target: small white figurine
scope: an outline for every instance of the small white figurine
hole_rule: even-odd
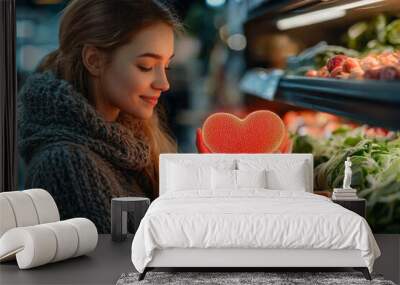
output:
[[[343,185],[343,189],[352,189],[351,186],[352,171],[351,168],[352,164],[350,160],[350,157],[347,157],[347,161],[346,159],[345,164],[344,176]]]

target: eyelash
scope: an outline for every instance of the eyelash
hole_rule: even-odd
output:
[[[153,69],[151,68],[147,68],[140,66],[137,67],[144,72],[149,72]],[[168,71],[172,69],[170,67],[166,67],[168,68],[166,68],[164,69]]]

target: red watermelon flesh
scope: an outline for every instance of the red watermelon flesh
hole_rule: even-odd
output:
[[[204,142],[210,151],[214,153],[271,153],[277,151],[285,138],[286,130],[283,122],[279,116],[272,112],[264,110],[252,112],[245,119],[241,119],[229,113],[216,113],[208,117],[204,123],[202,130]]]
[[[287,133],[286,138],[287,139],[284,139],[281,145],[278,149],[278,153],[290,153],[292,152],[293,142],[289,137]]]
[[[285,130],[284,140],[283,138],[282,142],[277,151],[279,153],[291,153],[292,151],[292,145],[293,143],[289,136],[289,134],[287,130]]]

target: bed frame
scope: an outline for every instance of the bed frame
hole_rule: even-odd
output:
[[[147,272],[156,268],[201,268],[206,269],[229,268],[235,271],[244,271],[256,268],[260,269],[271,268],[336,268],[349,267],[362,272],[367,281],[372,279],[359,250],[340,250],[318,249],[279,249],[229,248],[211,248],[207,249],[191,248],[169,248],[155,251],[152,261],[148,264],[143,273],[139,274],[139,280],[143,280]],[[165,185],[167,177],[167,161],[175,160],[208,161],[215,159],[233,159],[253,157],[269,159],[286,159],[290,161],[305,161],[309,170],[307,191],[313,193],[313,159],[312,154],[162,154],[160,157],[160,196],[166,192]]]
[[[352,268],[363,273],[364,277],[368,280],[372,279],[359,250],[331,250],[309,249],[239,249],[235,248],[223,249],[194,249],[170,248],[172,249],[156,250],[154,253],[153,259],[139,276],[139,280],[143,280],[147,272],[157,268],[203,268],[212,271],[213,268],[231,268],[237,271],[244,271],[256,268],[262,269],[281,268],[336,268],[341,267]]]

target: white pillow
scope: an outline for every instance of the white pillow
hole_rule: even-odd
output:
[[[167,186],[168,190],[175,191],[180,191],[198,189],[211,189],[211,167],[204,167],[194,166],[186,167],[188,166],[173,163],[169,163],[168,167],[169,167],[168,171]]]
[[[212,189],[214,190],[223,189],[236,190],[236,170],[226,169],[220,169],[212,168]]]
[[[167,161],[167,166],[170,164],[177,164],[181,165],[185,167],[212,167],[218,169],[237,169],[236,166],[236,159],[218,158],[207,158],[207,155],[204,155],[204,158],[200,159],[199,158],[195,159],[181,158],[175,158]]]
[[[264,170],[236,170],[237,182],[237,187],[240,188],[267,188],[267,173],[266,169],[262,169]]]
[[[238,162],[238,169],[243,170],[254,170],[267,169],[267,188],[277,190],[303,191],[307,191],[308,187],[312,181],[309,181],[309,171],[305,160],[298,161],[291,159],[279,157],[268,159],[251,158],[247,159],[240,159]]]
[[[271,189],[278,190],[301,191],[306,192],[307,178],[305,174],[305,169],[304,164],[295,164],[291,170],[289,175],[285,175],[285,173],[281,171],[276,169],[270,170],[267,173],[268,188]]]

